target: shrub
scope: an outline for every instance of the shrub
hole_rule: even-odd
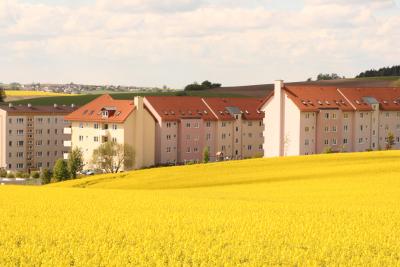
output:
[[[15,177],[14,173],[11,172],[7,174],[7,178],[15,178]]]
[[[18,178],[23,178],[23,173],[21,171],[17,171],[15,174],[15,177]]]
[[[44,169],[41,174],[42,184],[49,184],[51,182],[52,174],[50,170],[48,169]]]
[[[58,159],[56,163],[53,170],[53,176],[56,181],[64,181],[69,179],[70,177],[70,175],[68,169],[67,162],[62,159]]]
[[[38,172],[32,172],[31,175],[32,178],[36,179],[40,178],[40,173]]]
[[[0,169],[0,177],[4,178],[7,177],[7,171],[4,169]]]
[[[22,173],[20,178],[30,178],[30,174],[25,172],[23,173]]]

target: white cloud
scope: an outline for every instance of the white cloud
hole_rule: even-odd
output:
[[[182,0],[166,0],[162,1],[148,0],[100,0],[93,5],[76,8],[41,4],[27,4],[17,0],[2,0],[0,4],[0,36],[1,46],[0,57],[12,63],[15,58],[29,66],[41,58],[41,64],[63,64],[68,75],[59,72],[54,74],[36,72],[19,74],[0,68],[3,73],[9,74],[14,79],[25,80],[42,79],[46,80],[63,79],[76,75],[77,79],[85,79],[84,74],[92,82],[107,80],[117,83],[157,84],[167,82],[180,86],[187,82],[212,77],[227,84],[267,82],[275,78],[304,79],[321,71],[333,71],[348,75],[381,64],[392,64],[394,59],[400,58],[400,52],[393,48],[400,40],[399,17],[386,11],[393,8],[393,1],[383,0],[336,0],[332,1],[306,0],[303,8],[296,10],[279,10],[267,8],[270,0],[252,1],[252,5],[246,5],[246,1],[236,1],[231,6],[222,1]],[[109,76],[103,76],[105,66],[99,66],[98,61],[116,64],[122,73],[135,72],[142,80],[131,80],[128,74],[123,77],[115,73],[115,69],[109,71]],[[76,66],[80,64],[88,67],[83,71]],[[77,64],[71,69],[70,60]],[[95,75],[102,72],[101,78]],[[27,78],[21,75],[33,75]],[[172,68],[174,73],[168,73]]]

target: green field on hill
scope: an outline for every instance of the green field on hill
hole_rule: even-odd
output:
[[[112,175],[102,175],[40,187],[0,186],[0,266],[230,266],[400,266],[400,173],[399,167],[400,152],[395,151],[264,159],[259,159],[142,170]]]

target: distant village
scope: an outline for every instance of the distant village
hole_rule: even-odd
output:
[[[18,83],[4,84],[0,84],[0,85],[6,89],[11,90],[19,90],[36,91],[49,92],[69,94],[83,94],[101,92],[132,92],[173,92],[177,90],[172,89],[167,86],[163,86],[162,88],[154,87],[146,87],[111,85],[88,85],[71,83],[65,84],[43,84],[39,83],[23,84]]]

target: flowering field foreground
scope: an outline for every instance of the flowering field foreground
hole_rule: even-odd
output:
[[[322,265],[369,266],[400,266],[400,189],[399,152],[369,153],[245,161],[139,171],[117,175],[99,176],[61,184],[57,187],[0,187],[0,266],[125,266],[129,265],[162,266],[234,266],[238,265],[249,266],[318,266]],[[93,189],[67,187],[99,187]]]
[[[69,94],[58,93],[50,92],[38,91],[20,90],[5,90],[5,93],[7,97],[11,97],[28,96],[72,96]]]

